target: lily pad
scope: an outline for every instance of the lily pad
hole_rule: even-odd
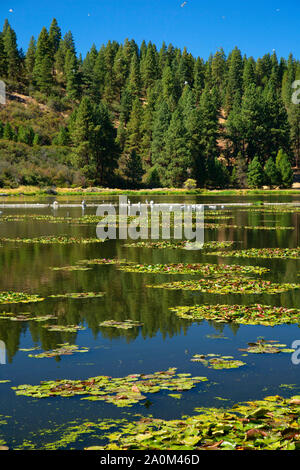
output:
[[[285,292],[289,290],[300,288],[300,284],[282,283],[273,283],[267,280],[259,280],[247,278],[243,278],[224,274],[222,278],[206,278],[195,280],[179,281],[167,283],[163,283],[156,285],[147,285],[147,287],[151,288],[198,291],[216,294],[260,294],[264,293],[273,294]]]
[[[107,327],[111,327],[121,329],[129,329],[141,326],[144,324],[142,323],[128,319],[128,320],[121,321],[109,320],[103,322],[98,326]]]
[[[208,380],[204,377],[181,377],[176,374],[176,368],[171,368],[166,371],[161,371],[150,374],[132,374],[126,377],[120,378],[114,378],[106,376],[100,376],[91,378],[84,380],[65,380],[47,381],[43,382],[39,385],[20,385],[16,387],[12,387],[16,394],[38,398],[45,398],[59,396],[63,397],[80,396],[84,399],[93,400],[102,400],[120,407],[131,406],[145,399],[148,393],[156,393],[163,390],[182,392],[193,388],[196,384]]]
[[[267,305],[253,304],[248,306],[242,305],[223,305],[218,304],[214,305],[206,305],[180,306],[169,309],[181,318],[193,321],[210,320],[219,323],[228,323],[232,322],[240,324],[251,325],[259,325],[272,326],[281,324],[298,323],[300,324],[300,309],[290,309],[282,307],[266,306]]]
[[[139,264],[119,267],[118,269],[123,271],[140,273],[163,274],[201,274],[209,276],[219,274],[231,274],[235,273],[244,274],[262,274],[267,272],[270,270],[264,267],[254,266],[227,265],[223,264],[218,265],[216,264],[194,263],[179,263],[177,264],[163,264],[147,265]]]

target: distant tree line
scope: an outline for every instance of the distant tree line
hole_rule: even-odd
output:
[[[205,60],[164,42],[159,49],[151,42],[143,42],[139,47],[135,41],[126,39],[122,44],[111,40],[97,49],[94,43],[84,57],[77,53],[73,36],[70,31],[63,36],[57,21],[53,19],[50,28],[43,27],[37,39],[31,37],[26,54],[18,48],[16,34],[6,19],[0,38],[0,77],[6,82],[9,93],[16,92],[33,97],[62,117],[54,133],[46,135],[26,124],[16,125],[12,119],[0,123],[0,139],[7,141],[19,142],[32,147],[41,146],[63,148],[63,164],[82,174],[81,184],[126,187],[182,187],[187,179],[194,180],[197,187],[260,187],[264,185],[290,187],[293,180],[292,165],[298,165],[300,150],[300,106],[292,103],[293,82],[300,78],[300,62],[292,56],[278,59],[274,51],[256,60],[245,55],[236,47],[226,56],[222,48]]]

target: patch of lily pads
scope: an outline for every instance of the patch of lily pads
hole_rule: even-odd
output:
[[[47,324],[42,326],[47,329],[49,331],[60,332],[64,332],[73,333],[79,331],[85,330],[86,328],[82,326],[78,325],[53,325]]]
[[[61,298],[80,299],[89,299],[102,297],[106,294],[102,292],[83,292],[81,293],[71,293],[57,294],[53,294],[48,297],[53,298]]]
[[[195,354],[190,361],[195,362],[199,362],[206,367],[211,368],[216,370],[227,369],[232,369],[241,367],[247,364],[239,360],[235,360],[233,356],[221,356],[217,354]]]
[[[300,309],[271,306],[257,304],[253,304],[248,306],[244,305],[223,305],[217,304],[215,305],[205,305],[183,306],[174,307],[169,310],[174,312],[178,317],[192,321],[198,321],[207,320],[222,323],[230,323],[230,322],[247,325],[256,325],[273,326],[281,324],[300,324]]]
[[[125,260],[114,259],[106,258],[96,258],[94,259],[85,259],[77,261],[76,265],[77,264],[82,265],[110,265],[123,264],[128,262]]]
[[[254,248],[243,250],[236,250],[224,252],[223,251],[217,252],[207,253],[207,255],[211,255],[223,257],[227,257],[256,258],[264,258],[268,259],[269,258],[296,259],[300,259],[300,247],[295,248]]]
[[[255,354],[268,354],[289,353],[293,353],[295,350],[291,348],[287,348],[287,345],[283,344],[281,344],[277,341],[275,340],[271,340],[267,341],[263,338],[258,338],[256,342],[252,342],[248,343],[248,347],[246,348],[241,348],[238,350],[245,352]]]
[[[157,264],[153,265],[139,264],[119,267],[119,270],[130,272],[142,273],[161,274],[201,274],[208,275],[237,273],[240,274],[262,274],[267,272],[270,270],[264,267],[254,266],[227,265],[223,264],[219,265],[214,264],[194,263],[179,263],[177,264]]]
[[[34,358],[50,358],[65,355],[72,355],[75,353],[84,353],[89,351],[88,347],[80,347],[76,345],[72,345],[68,343],[63,343],[65,344],[60,345],[60,347],[55,349],[36,354],[28,354],[29,357]]]
[[[170,368],[166,371],[161,371],[150,374],[134,374],[121,378],[114,378],[107,376],[100,376],[91,378],[84,380],[67,380],[45,381],[41,382],[40,385],[21,385],[11,388],[19,395],[36,398],[63,397],[70,397],[79,396],[83,399],[95,401],[99,400],[114,404],[119,407],[129,407],[146,399],[146,394],[153,394],[164,390],[182,392],[190,389],[196,386],[199,382],[207,381],[207,377],[191,377],[191,374],[180,374],[176,373],[176,368]]]
[[[185,416],[180,419],[172,420],[164,420],[151,417],[142,418],[138,421],[129,421],[121,423],[116,432],[111,432],[105,436],[109,441],[107,445],[87,447],[87,450],[180,450],[298,450],[300,446],[300,396],[295,396],[287,399],[277,395],[266,397],[265,399],[236,404],[230,408],[196,408],[197,416]]]
[[[169,248],[174,249],[186,249],[188,241],[186,240],[178,240],[180,241],[172,240],[161,240],[157,241],[138,241],[123,245],[126,247],[144,248],[165,249]],[[230,247],[235,243],[232,241],[211,241],[209,242],[205,242],[202,249],[222,249]]]
[[[21,237],[13,238],[0,238],[0,242],[8,242],[19,243],[32,244],[30,243],[39,244],[62,244],[62,245],[79,243],[80,244],[101,243],[106,241],[98,238],[71,237],[67,236],[40,236],[42,237],[26,238],[19,238]]]
[[[20,303],[24,303],[39,302],[44,300],[45,299],[36,294],[29,294],[22,292],[6,291],[8,292],[0,292],[0,303],[5,304]]]
[[[220,294],[224,295],[229,294],[263,294],[261,293],[275,294],[285,292],[289,290],[300,288],[300,284],[282,283],[272,283],[271,281],[265,280],[245,278],[234,276],[228,276],[224,274],[223,277],[215,278],[205,278],[194,280],[177,281],[168,283],[163,283],[155,285],[147,285],[147,287],[152,288],[162,289],[179,290],[198,291],[215,294]]]
[[[121,329],[129,329],[137,327],[143,326],[143,323],[129,319],[128,320],[120,321],[110,320],[104,321],[98,326],[105,327],[111,327]]]
[[[50,267],[51,270],[56,271],[66,271],[70,272],[75,271],[87,271],[92,269],[90,268],[85,266],[75,265],[74,266],[70,266],[56,267]]]
[[[204,227],[207,229],[221,229],[232,228],[236,229],[255,230],[265,230],[269,231],[284,230],[294,230],[295,228],[296,227],[288,226],[265,226],[267,225],[259,226],[241,226],[232,224],[212,223],[205,223]]]
[[[32,316],[34,315],[30,312],[22,312],[18,313],[6,312],[0,312],[0,319],[2,319],[14,321],[32,321],[43,322],[55,318],[55,316],[50,314],[46,315]]]

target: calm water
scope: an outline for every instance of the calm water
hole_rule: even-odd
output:
[[[81,259],[115,257],[141,263],[202,262],[267,266],[272,272],[261,277],[278,282],[299,282],[300,260],[227,259],[207,256],[200,251],[186,252],[185,250],[126,248],[123,241],[109,241],[102,244],[75,245],[4,244],[0,249],[0,275],[1,291],[11,290],[39,294],[46,297],[55,293],[101,291],[106,292],[104,297],[87,300],[47,299],[41,303],[1,305],[0,311],[24,312],[29,311],[40,314],[59,314],[58,323],[83,325],[87,329],[76,333],[50,332],[37,322],[16,322],[0,319],[0,339],[6,344],[6,364],[0,365],[0,380],[11,380],[0,385],[0,436],[10,448],[15,448],[28,439],[38,447],[52,439],[39,431],[74,421],[93,420],[104,418],[130,418],[136,413],[169,419],[195,413],[193,408],[204,406],[230,406],[236,402],[277,394],[288,396],[300,393],[300,367],[292,364],[290,354],[268,355],[248,355],[245,359],[239,349],[261,336],[267,339],[278,340],[290,347],[294,340],[300,339],[300,332],[297,325],[285,325],[276,327],[219,325],[206,321],[194,323],[177,318],[168,308],[180,305],[227,303],[249,304],[258,302],[271,305],[300,308],[300,290],[293,290],[277,295],[217,295],[145,288],[146,284],[165,282],[198,277],[177,275],[173,276],[121,272],[114,266],[92,266],[91,271],[75,272],[51,271],[50,267],[73,265]],[[82,401],[78,398],[53,398],[39,400],[17,395],[10,387],[22,384],[37,384],[43,380],[68,378],[83,379],[99,375],[122,377],[132,373],[149,373],[170,368],[175,366],[179,371],[208,377],[208,382],[201,383],[177,400],[168,396],[169,391],[151,394],[149,400],[128,408],[118,408],[110,403]],[[300,242],[300,213],[261,213],[232,209],[233,220],[215,220],[220,223],[259,226],[264,225],[295,226],[294,230],[271,231],[230,229],[205,230],[205,240],[235,240],[238,248],[265,247],[297,247]],[[96,225],[76,225],[33,220],[0,222],[1,237],[35,237],[43,235],[62,235],[95,237]],[[245,361],[247,365],[239,369],[217,371],[189,361],[195,353],[230,355]],[[56,348],[64,342],[90,347],[89,353],[41,359],[30,358],[22,349],[40,346],[40,352]],[[200,203],[237,202],[236,198],[155,197],[155,202],[196,202]],[[142,327],[126,330],[99,327],[99,323],[107,319],[124,320],[129,318],[143,323]],[[2,209],[3,215],[20,214],[54,214],[50,208],[42,209]],[[82,208],[60,208],[55,212],[59,216],[81,217]],[[69,448],[79,448],[95,444],[95,440],[86,436]],[[267,202],[300,202],[300,197],[264,198]],[[279,387],[283,384],[297,384],[299,388],[292,390]],[[86,208],[85,215],[96,213],[96,208]],[[1,425],[1,416],[7,416],[7,424]],[[251,202],[251,198],[241,198],[238,202]],[[225,339],[210,337],[222,333]],[[217,397],[228,400],[221,402]],[[102,202],[102,198],[92,202]],[[72,203],[81,201],[72,199]]]

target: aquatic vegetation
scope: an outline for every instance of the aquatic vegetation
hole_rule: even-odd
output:
[[[279,344],[279,342],[275,340],[269,340],[268,342],[262,338],[259,338],[256,342],[250,343],[248,343],[248,347],[239,349],[241,351],[256,354],[276,354],[281,352],[288,353],[292,353],[296,350],[287,347],[285,344]]]
[[[249,212],[268,213],[280,213],[278,214],[290,213],[295,214],[293,213],[298,213],[300,210],[299,206],[286,207],[280,206],[269,206],[267,207],[259,207],[253,208],[255,207],[250,207],[245,209],[243,208],[239,209],[240,212]]]
[[[2,319],[14,321],[34,321],[41,322],[46,321],[50,319],[56,318],[55,315],[50,315],[52,314],[46,315],[33,316],[32,312],[23,312],[15,314],[16,313],[8,312],[0,312],[0,319]]]
[[[225,335],[221,333],[219,334],[207,334],[206,337],[210,339],[228,339],[230,338],[223,336]]]
[[[99,324],[99,326],[106,327],[112,327],[122,329],[130,329],[136,327],[142,326],[144,324],[137,321],[134,321],[129,319],[127,320],[122,321],[108,320],[103,322]]]
[[[125,260],[122,260],[106,258],[98,258],[94,259],[86,259],[77,261],[76,264],[91,265],[111,265],[129,263]]]
[[[60,345],[60,347],[52,350],[37,354],[28,354],[28,357],[37,358],[48,358],[55,357],[63,355],[72,355],[75,353],[84,353],[89,351],[88,347],[80,347],[76,345],[72,345],[68,343],[63,343],[65,344]]]
[[[164,283],[157,285],[147,285],[147,287],[151,288],[198,291],[216,294],[258,294],[265,293],[272,294],[279,293],[294,289],[300,289],[300,284],[281,283],[272,283],[271,281],[246,278],[243,278],[224,274],[223,277],[213,278],[206,278],[194,280],[176,281],[177,282]]]
[[[256,266],[247,266],[218,264],[190,263],[181,263],[177,264],[165,264],[147,265],[139,264],[119,267],[118,269],[123,271],[130,272],[160,274],[201,274],[208,275],[237,273],[242,274],[262,274],[268,272],[268,268]]]
[[[254,248],[243,250],[236,250],[224,252],[223,251],[217,252],[207,253],[207,255],[211,255],[223,257],[241,257],[252,258],[250,257],[259,258],[269,258],[296,259],[300,259],[300,247],[295,248]]]
[[[80,299],[88,299],[101,297],[105,295],[105,293],[101,292],[84,292],[82,293],[71,293],[59,294],[55,294],[48,296],[51,298],[61,298]]]
[[[205,305],[183,306],[179,306],[175,308],[170,308],[175,314],[181,318],[193,321],[210,320],[215,322],[224,323],[232,322],[240,324],[251,325],[259,325],[272,326],[281,324],[300,323],[300,309],[290,309],[282,307],[278,307],[255,304],[247,306],[243,305],[218,305]]]
[[[50,267],[51,270],[56,271],[84,271],[91,270],[91,268],[85,266],[81,266],[77,265],[76,266],[72,266],[54,267]]]
[[[76,325],[51,325],[47,324],[42,326],[48,330],[48,331],[65,332],[76,332],[81,330],[85,330],[86,328],[82,326]]]
[[[13,303],[24,303],[39,302],[44,300],[45,299],[36,294],[29,294],[21,292],[18,292],[8,291],[6,292],[0,292],[0,303],[6,303],[4,304]]]
[[[153,248],[162,249],[169,248],[176,249],[178,248],[185,249],[188,242],[187,240],[182,240],[178,241],[174,240],[162,240],[158,241],[143,241],[133,242],[128,244],[124,244],[125,247],[149,248]],[[203,249],[220,249],[227,248],[233,245],[235,243],[232,241],[212,241],[208,242],[204,242]]]
[[[202,363],[206,367],[218,370],[222,369],[226,369],[239,368],[247,364],[239,360],[235,360],[232,356],[222,356],[215,354],[206,354],[208,355],[200,354],[195,354],[190,361],[194,362],[198,362]]]
[[[279,396],[269,396],[264,399],[237,404],[230,408],[221,409],[215,408],[196,408],[195,411],[200,414],[193,416],[186,416],[181,419],[171,420],[158,419],[151,417],[142,418],[138,421],[122,423],[117,432],[112,432],[106,435],[110,442],[106,445],[93,447],[98,450],[180,450],[294,450],[299,449],[300,426],[299,422],[300,410],[300,397],[296,396],[286,399]]]
[[[288,226],[281,226],[277,225],[273,226],[267,226],[263,225],[265,226],[246,226],[240,227],[249,230],[294,230],[295,228],[296,227]]]
[[[295,228],[296,227],[288,226],[264,226],[266,225],[260,226],[240,226],[232,224],[209,223],[205,223],[204,226],[207,229],[224,229],[224,228],[252,230],[269,230],[273,231],[280,230],[294,230]]]
[[[82,396],[82,399],[95,400],[102,400],[120,407],[126,407],[138,403],[147,398],[143,394],[160,392],[162,390],[177,391],[181,392],[193,388],[196,384],[207,380],[207,377],[191,377],[190,374],[176,374],[176,368],[170,368],[166,371],[162,371],[151,374],[132,374],[122,378],[114,378],[106,376],[100,376],[91,378],[84,380],[67,380],[45,381],[41,382],[40,385],[20,385],[12,388],[17,394],[37,398],[45,398],[58,396],[63,397]]]
[[[47,244],[62,244],[62,245],[78,243],[83,244],[98,243],[102,243],[106,240],[104,240],[97,238],[72,237],[71,237],[61,235],[63,236],[44,236],[32,238],[0,238],[0,242],[26,243],[26,244],[30,243]]]
[[[12,381],[10,380],[0,380],[0,384],[8,383]]]

